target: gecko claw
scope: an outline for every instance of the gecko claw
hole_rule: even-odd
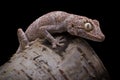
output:
[[[63,46],[64,45],[63,41],[64,42],[67,40],[65,39],[61,36],[59,37],[57,37],[52,44],[52,48],[56,48],[58,46]]]

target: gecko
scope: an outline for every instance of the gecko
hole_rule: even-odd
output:
[[[52,47],[52,48],[56,48],[58,46],[62,46],[62,43],[61,42],[65,40],[60,38],[55,38],[51,35],[57,33],[67,32],[71,35],[76,36],[87,39],[94,41],[100,42],[104,41],[105,37],[103,33],[100,28],[100,25],[98,20],[89,18],[85,16],[81,16],[76,14],[70,13],[63,11],[53,11],[48,13],[47,13],[43,15],[38,18],[31,24],[29,26],[26,30],[25,32],[20,28],[18,28],[17,33],[18,38],[20,46],[19,45],[19,50],[17,51],[23,50],[28,47],[29,47],[29,43],[33,41],[37,38],[45,38],[51,43]]]

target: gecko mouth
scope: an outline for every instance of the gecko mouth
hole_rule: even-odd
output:
[[[100,35],[98,36],[93,36],[92,35],[91,40],[99,42],[101,42],[105,40],[105,36],[104,35]]]
[[[77,34],[80,34],[78,36],[88,39],[93,41],[100,42],[104,41],[105,39],[105,37],[103,33],[95,34],[97,35],[89,34],[89,33],[85,35],[85,32],[82,32],[80,29]]]

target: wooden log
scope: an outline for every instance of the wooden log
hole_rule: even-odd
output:
[[[47,40],[43,40],[37,39],[36,40],[32,42],[31,46],[19,53],[15,53],[11,59],[6,63],[0,67],[0,80],[109,80],[109,77],[107,71],[99,58],[96,54],[94,50],[92,49],[88,43],[80,38],[81,39],[71,37],[69,36],[64,36],[64,38],[66,38],[65,44],[63,47],[59,47],[55,49],[53,49],[52,50],[51,45]]]

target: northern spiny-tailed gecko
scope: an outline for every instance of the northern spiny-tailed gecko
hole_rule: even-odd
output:
[[[30,42],[35,40],[37,38],[45,38],[51,43],[53,48],[56,48],[57,46],[61,46],[63,45],[59,43],[63,41],[63,40],[59,38],[56,38],[56,39],[51,35],[54,33],[58,33],[67,32],[72,35],[77,36],[88,39],[95,41],[101,42],[102,41],[106,38],[105,37],[102,32],[100,28],[99,23],[97,20],[93,20],[84,16],[81,16],[69,13],[62,11],[52,11],[54,12],[50,12],[42,16],[37,19],[29,26],[25,32],[25,34],[21,28],[19,28],[17,32],[18,38],[20,45],[18,51],[20,51],[24,49],[29,46],[29,44]]]

